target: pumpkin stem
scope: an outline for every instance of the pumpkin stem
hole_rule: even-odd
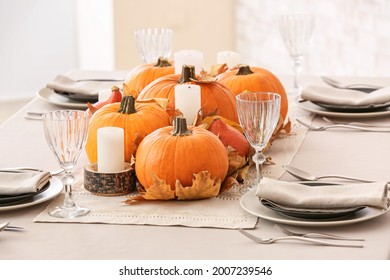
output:
[[[156,67],[167,67],[172,66],[169,62],[167,58],[159,57],[157,63],[153,66]]]
[[[177,136],[186,136],[192,134],[192,131],[187,128],[186,118],[182,117],[175,117],[175,118],[173,122],[173,129],[171,132],[172,135]]]
[[[182,70],[181,76],[178,81],[179,84],[181,84],[193,81],[193,80],[197,80],[195,73],[195,66],[189,65],[183,65]]]
[[[249,65],[241,65],[239,68],[238,73],[237,71],[236,75],[247,75],[255,73],[250,69]]]
[[[135,100],[134,96],[130,95],[126,96],[123,96],[120,106],[120,107],[118,110],[119,113],[128,114],[132,114],[137,112],[135,108]]]

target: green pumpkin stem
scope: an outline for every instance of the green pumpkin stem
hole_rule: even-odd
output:
[[[120,109],[119,107],[118,112],[125,114],[132,114],[137,112],[135,108],[135,100],[134,96],[128,95],[130,96],[123,96],[122,100],[120,104]]]
[[[159,57],[156,65],[153,66],[156,67],[167,67],[172,66],[169,62],[167,58],[160,57],[160,59]]]
[[[236,75],[247,75],[255,73],[250,69],[249,65],[241,65],[239,68],[238,73],[237,71]]]
[[[192,134],[192,131],[188,129],[186,121],[186,118],[182,117],[175,117],[173,123],[173,129],[171,132],[172,135],[177,136],[186,136]]]
[[[178,81],[179,84],[187,83],[192,81],[195,80],[199,80],[196,78],[195,71],[195,66],[189,65],[183,65],[182,70],[181,76]]]

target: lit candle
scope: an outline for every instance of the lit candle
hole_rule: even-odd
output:
[[[229,68],[231,68],[241,63],[241,57],[239,53],[231,51],[221,51],[217,53],[217,64],[227,64]]]
[[[115,127],[102,127],[97,130],[98,157],[98,172],[105,173],[119,172],[124,170],[124,132],[123,128]]]
[[[174,55],[174,62],[175,72],[176,74],[180,74],[182,70],[182,66],[185,65],[191,65],[195,67],[195,74],[199,74],[203,67],[204,61],[203,53],[197,50],[181,50],[183,51],[176,52]]]
[[[175,86],[175,108],[182,112],[187,121],[187,124],[193,124],[198,112],[201,107],[201,91],[200,86],[191,84],[183,84]]]

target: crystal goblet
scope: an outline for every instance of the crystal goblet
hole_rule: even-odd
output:
[[[135,35],[136,43],[139,55],[144,63],[152,63],[157,62],[160,57],[168,59],[171,53],[172,44],[173,36],[173,30],[166,28],[143,28],[135,31]]]
[[[89,117],[88,113],[84,111],[70,110],[59,110],[46,113],[43,116],[44,132],[46,140],[50,148],[59,164],[65,171],[62,180],[65,190],[65,197],[62,206],[58,206],[50,210],[49,214],[54,217],[63,218],[72,218],[84,215],[90,212],[88,208],[77,206],[72,198],[72,188],[74,177],[72,174],[72,170],[75,166],[80,156],[85,143],[88,129]]]
[[[279,27],[282,38],[291,58],[293,59],[294,63],[293,67],[294,73],[294,95],[299,95],[302,89],[302,86],[299,79],[301,73],[303,69],[303,65],[302,65],[304,56],[310,43],[314,27],[314,16],[310,14],[288,14],[280,16],[279,21]]]
[[[265,155],[263,154],[263,150],[267,145],[270,140],[277,125],[280,115],[281,101],[281,97],[279,94],[267,92],[245,92],[236,96],[237,110],[240,124],[246,137],[250,144],[255,149],[255,153],[252,158],[256,166],[256,178],[255,185],[259,184],[262,178],[262,165],[266,159]]]

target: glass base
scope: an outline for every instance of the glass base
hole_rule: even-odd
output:
[[[68,208],[63,207],[61,206],[57,206],[48,212],[50,216],[58,218],[74,218],[82,216],[88,214],[90,211],[90,209],[84,207],[76,206]]]

